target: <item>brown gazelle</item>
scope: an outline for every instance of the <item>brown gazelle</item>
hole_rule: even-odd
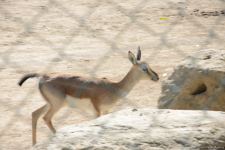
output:
[[[68,104],[72,101],[75,107],[79,108],[84,106],[84,109],[92,109],[98,118],[101,114],[105,114],[109,108],[113,106],[118,99],[126,96],[131,90],[138,81],[142,79],[150,79],[156,82],[159,78],[158,75],[152,70],[146,62],[140,61],[141,57],[141,51],[139,47],[138,49],[137,58],[132,52],[128,51],[128,56],[133,65],[127,74],[122,80],[118,82],[114,82],[103,79],[89,79],[77,76],[61,75],[55,76],[36,74],[38,73],[29,74],[25,75],[18,83],[20,86],[29,78],[35,77],[39,77],[39,89],[41,94],[47,103],[43,106],[36,110],[32,114],[32,139],[33,145],[36,144],[36,129],[38,118],[45,113],[43,118],[47,125],[54,134],[56,131],[52,124],[51,120],[53,116],[60,108],[66,104]]]

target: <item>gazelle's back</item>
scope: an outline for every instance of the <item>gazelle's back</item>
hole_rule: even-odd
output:
[[[90,79],[78,76],[74,76],[64,75],[62,76],[53,76],[55,77],[46,76],[41,79],[40,84],[42,86],[51,86],[52,88],[56,88],[64,91],[66,95],[67,95],[78,98],[91,98],[96,99],[100,96],[102,95],[106,95],[113,92],[115,89],[112,82],[109,81],[104,79]]]

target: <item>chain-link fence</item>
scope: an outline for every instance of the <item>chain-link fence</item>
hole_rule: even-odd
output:
[[[59,1],[55,0],[37,1],[22,1],[15,2],[7,0],[2,0],[0,3],[0,27],[2,35],[0,42],[1,47],[0,54],[0,68],[2,80],[7,79],[1,84],[3,93],[2,102],[2,119],[4,122],[1,126],[0,135],[0,139],[6,138],[8,130],[20,129],[18,127],[14,127],[15,123],[25,124],[29,121],[20,120],[20,118],[30,114],[30,109],[35,110],[36,101],[31,102],[32,106],[27,104],[29,100],[35,98],[40,99],[33,93],[37,93],[37,88],[31,85],[19,91],[15,86],[17,81],[22,75],[32,72],[47,73],[55,71],[65,73],[78,73],[92,77],[98,77],[107,76],[107,78],[121,79],[130,68],[127,58],[127,51],[131,49],[136,53],[136,48],[140,45],[143,50],[143,59],[153,66],[154,70],[160,74],[165,72],[178,63],[181,59],[193,52],[207,48],[224,48],[225,22],[225,3],[223,0],[213,1],[187,1],[181,0],[160,2],[156,0],[150,1],[145,0],[121,2],[116,0],[110,1]],[[146,103],[137,101],[144,98],[148,101],[150,97],[157,98],[159,94],[160,85],[154,84],[150,86],[153,91],[153,95],[148,89],[149,85],[145,83],[139,86],[142,90],[136,88],[131,96],[126,98],[125,102],[134,107],[143,107]],[[58,119],[57,123],[62,122],[70,116],[71,111],[65,111]],[[9,110],[11,111],[9,116],[6,115]],[[145,93],[147,97],[140,97]],[[20,100],[15,100],[15,94],[18,99]],[[21,97],[22,90],[25,91]],[[25,107],[29,107],[28,111]]]

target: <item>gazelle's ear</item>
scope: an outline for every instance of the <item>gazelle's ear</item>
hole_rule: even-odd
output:
[[[137,57],[136,57],[139,62],[141,59],[141,53],[140,46],[138,46],[137,53]]]
[[[128,51],[128,57],[132,64],[135,64],[133,65],[137,64],[137,59],[136,59],[134,54],[130,51]]]

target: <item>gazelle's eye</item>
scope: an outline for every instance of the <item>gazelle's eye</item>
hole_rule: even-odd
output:
[[[143,71],[146,72],[149,70],[147,68],[143,68]]]

